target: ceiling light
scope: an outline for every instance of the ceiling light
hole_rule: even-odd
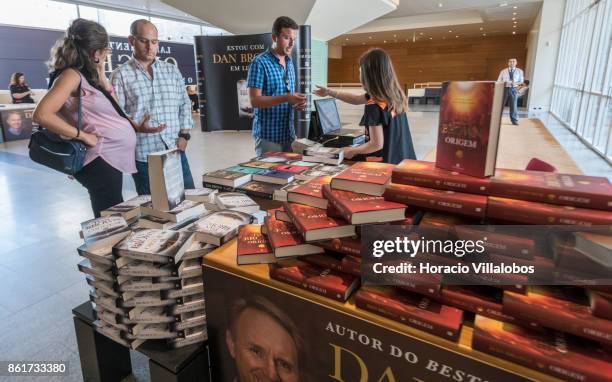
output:
[[[514,31],[511,33],[514,35],[517,33]]]
[[[505,7],[509,4],[507,2],[503,2],[499,4],[499,7]]]
[[[459,38],[459,35],[456,35],[456,38]]]
[[[439,2],[438,7],[443,7],[443,5],[444,4],[440,3]]]
[[[516,20],[516,17],[513,17],[512,19],[513,21]]]
[[[433,40],[433,37],[428,38],[431,40]]]
[[[347,38],[345,38],[346,41],[350,41],[349,40],[348,36]]]
[[[481,32],[484,28],[482,27],[480,27]]]
[[[516,25],[513,25],[513,28],[516,28]]]
[[[513,12],[513,16],[517,15],[517,12]]]
[[[452,30],[447,31],[450,33],[452,33]]]
[[[372,39],[371,35],[370,37],[369,35],[368,39]]]
[[[486,33],[483,33],[482,36],[486,36]]]
[[[422,32],[420,32],[420,35],[424,35],[424,33]]]
[[[387,41],[385,40],[382,42],[387,43]]]
[[[513,6],[513,9],[518,9],[518,6]]]

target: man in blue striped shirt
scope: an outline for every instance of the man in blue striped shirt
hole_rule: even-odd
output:
[[[271,49],[258,55],[251,63],[248,72],[247,83],[251,103],[255,110],[253,122],[252,133],[255,143],[255,149],[257,157],[268,151],[291,151],[291,142],[296,138],[293,123],[293,107],[301,111],[306,105],[306,95],[295,92],[295,69],[290,56],[295,44],[298,28],[297,23],[289,17],[283,16],[276,19],[273,25],[272,34],[273,45]]]

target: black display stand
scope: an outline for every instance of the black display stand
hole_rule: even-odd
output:
[[[83,377],[85,381],[101,382],[120,381],[130,375],[132,370],[129,348],[115,342],[111,339],[95,331],[93,323],[95,319],[94,311],[91,302],[85,302],[72,310]],[[150,378],[151,382],[169,382],[210,381],[208,346],[206,342],[192,345],[177,349],[170,349],[161,341],[147,341],[136,350],[149,358]]]

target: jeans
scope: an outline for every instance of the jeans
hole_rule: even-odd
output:
[[[149,195],[150,193],[149,177],[148,172],[148,163],[146,162],[136,161],[136,167],[138,172],[132,175],[133,177],[138,195]],[[190,169],[186,155],[184,151],[180,151],[182,168],[183,174],[183,180],[185,189],[194,189],[195,187],[193,178]]]
[[[513,123],[518,123],[518,112],[517,108],[518,92],[517,88],[512,88],[508,87],[505,89],[504,100],[503,105],[505,106],[508,102],[509,98],[510,118]]]
[[[93,213],[96,218],[100,217],[100,212],[122,202],[123,202],[122,191],[122,186],[123,176],[122,172],[109,165],[102,157],[98,157],[81,169],[74,177],[77,181],[87,189],[89,194]]]
[[[292,151],[291,146],[292,142],[288,142],[278,143],[272,141],[266,140],[259,138],[255,138],[255,148],[256,156],[261,156],[263,153],[277,151],[290,152]]]

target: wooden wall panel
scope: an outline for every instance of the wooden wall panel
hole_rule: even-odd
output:
[[[401,84],[411,88],[415,82],[423,82],[453,80],[495,80],[500,70],[506,66],[508,58],[513,57],[517,58],[519,67],[524,68],[527,53],[526,44],[527,35],[508,36],[464,39],[449,39],[436,41],[408,42],[377,45],[387,51],[392,59]],[[352,83],[359,82],[359,75],[358,62],[362,53],[374,46],[365,45],[342,47],[342,59],[328,59],[328,83]]]

